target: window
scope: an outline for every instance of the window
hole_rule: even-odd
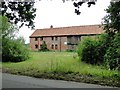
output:
[[[50,38],[53,40],[54,40],[54,37]]]
[[[54,45],[52,43],[51,49],[54,49]]]
[[[44,40],[43,39],[43,37],[40,37],[40,41]]]
[[[42,45],[42,43],[40,46],[41,49]]]
[[[56,36],[55,38],[56,42],[58,38]]]
[[[55,48],[56,49],[58,49],[58,45],[56,43]]]
[[[39,38],[35,37],[35,41],[39,40],[37,39]]]
[[[38,47],[37,43],[35,46],[36,50]]]

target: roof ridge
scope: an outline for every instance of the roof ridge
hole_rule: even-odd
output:
[[[47,28],[37,29],[35,30],[39,30],[50,29],[55,29],[68,28],[75,27],[79,27],[92,26],[98,26],[102,24],[94,24],[92,25],[86,25],[74,26],[69,26],[61,27],[57,27],[53,28],[55,27],[51,28]]]
[[[88,25],[74,26],[63,27],[49,28],[40,29],[36,29],[31,36],[41,36],[39,35],[44,36],[54,36],[57,35],[55,36],[60,35],[74,35],[89,34],[99,34],[103,32],[103,29],[99,27],[100,25],[101,24],[96,24],[94,25]]]

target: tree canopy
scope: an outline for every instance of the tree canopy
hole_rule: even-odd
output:
[[[75,12],[78,16],[79,15],[81,14],[80,10],[80,6],[81,6],[85,3],[87,3],[89,8],[90,7],[92,6],[90,5],[95,5],[97,0],[93,1],[95,0],[86,2],[84,0],[82,1],[77,1],[73,3],[74,7],[76,7]]]
[[[2,7],[0,11],[2,15],[2,16],[6,16],[9,20],[8,21],[12,23],[17,24],[20,22],[21,22],[21,26],[20,24],[19,27],[22,27],[24,24],[29,27],[34,28],[35,26],[34,27],[34,22],[33,21],[36,15],[35,12],[36,12],[36,8],[34,7],[34,3],[36,2],[21,2],[15,1],[3,0],[3,2],[1,2],[0,6]]]
[[[15,25],[8,22],[8,18],[4,16],[0,16],[0,21],[3,21],[1,22],[0,23],[3,23],[1,24],[0,25],[0,31],[2,31],[2,61],[5,62],[11,61],[12,62],[16,62],[23,61],[28,59],[29,55],[28,53],[29,53],[27,48],[24,46],[24,39],[21,37],[16,38],[15,35],[16,31],[18,30],[15,26]]]
[[[99,64],[104,66],[108,69],[113,70],[120,70],[120,1],[118,2],[111,2],[107,9],[106,10],[107,15],[104,17],[104,21],[103,26],[105,31],[104,35],[103,35],[96,39],[90,38],[85,39],[82,41],[81,42],[79,46],[78,47],[78,54],[82,61],[85,61],[86,63],[95,64]]]
[[[107,14],[104,18],[104,23],[102,23],[106,25],[105,26],[104,28],[107,33],[112,34],[116,33],[120,33],[120,1],[118,2],[111,2],[110,5],[106,10]]]
[[[20,23],[22,24],[17,26],[21,27],[25,24],[27,26],[32,28],[32,30],[35,26],[34,27],[34,22],[33,20],[35,19],[36,13],[35,15],[36,10],[35,6],[34,8],[35,0],[32,0],[32,2],[30,1],[26,2],[23,0],[23,2],[19,2],[19,0],[18,1],[16,0],[17,1],[13,0],[2,0],[4,1],[0,3],[0,5],[2,8],[0,10],[0,14],[1,12],[2,16],[6,16],[9,20],[8,21],[12,23],[17,24],[20,22],[22,22]],[[75,8],[75,12],[77,15],[81,15],[79,14],[81,13],[79,9],[82,4],[87,3],[89,8],[91,5],[95,5],[95,2],[98,0],[93,1],[95,0],[91,1],[87,1],[89,2],[81,1],[77,1],[73,2],[73,4],[76,9]],[[68,0],[61,0],[63,1],[63,3]]]

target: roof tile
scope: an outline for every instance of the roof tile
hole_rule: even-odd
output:
[[[95,34],[99,34],[103,33],[103,29],[99,26],[101,25],[86,25],[84,26],[77,26],[67,27],[53,28],[40,29],[36,29],[32,35],[29,37],[47,36],[57,36],[72,35],[84,35]]]

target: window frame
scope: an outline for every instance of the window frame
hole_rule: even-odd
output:
[[[59,40],[58,39],[58,37],[55,37],[55,41]]]
[[[58,45],[56,43],[55,45],[55,49],[58,49]]]
[[[54,44],[52,44],[51,47],[51,49],[54,49]]]
[[[40,41],[43,41],[43,37],[40,37]]]
[[[35,45],[35,49],[38,49],[38,45],[36,43]]]
[[[54,39],[54,37],[51,37],[52,42]]]
[[[35,41],[39,40],[37,39],[39,38],[35,37]]]

